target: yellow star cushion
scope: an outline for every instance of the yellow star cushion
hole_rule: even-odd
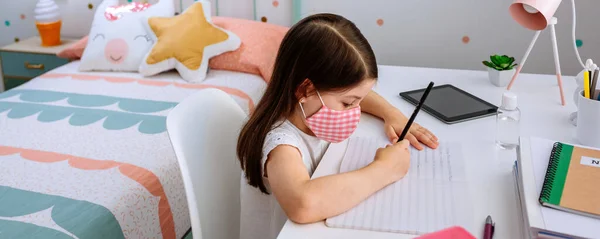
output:
[[[217,26],[212,23],[210,16],[211,7],[208,1],[203,0],[194,3],[180,15],[172,17],[152,17],[147,19],[144,23],[150,36],[155,42],[139,67],[139,72],[145,76],[150,76],[175,68],[179,72],[183,79],[189,82],[200,82],[205,79],[210,58],[229,51],[233,51],[239,48],[241,44],[240,38],[233,33]]]

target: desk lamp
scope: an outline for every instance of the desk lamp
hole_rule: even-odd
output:
[[[517,68],[515,73],[506,90],[510,90],[513,84],[518,76],[539,36],[544,29],[549,26],[551,31],[551,36],[557,80],[560,92],[561,103],[564,107],[565,103],[564,94],[562,84],[561,73],[557,43],[555,28],[558,20],[553,16],[558,8],[562,0],[515,0],[509,8],[512,18],[525,28],[536,31],[530,44],[526,51],[521,63]],[[579,55],[575,41],[575,31],[576,17],[574,0],[571,0],[573,7],[573,45],[580,64],[585,68],[585,67]]]

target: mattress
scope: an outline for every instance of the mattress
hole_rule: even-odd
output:
[[[251,113],[267,85],[260,76],[236,72],[211,70],[203,84],[189,84],[183,81],[176,72],[167,72],[154,77],[146,78],[134,73],[90,72],[77,72],[79,62],[75,61],[38,77],[23,85],[0,94],[0,226],[1,238],[181,238],[191,226],[185,193],[179,168],[166,131],[166,116],[176,104],[190,95],[207,88],[221,89],[231,95],[246,113]]]

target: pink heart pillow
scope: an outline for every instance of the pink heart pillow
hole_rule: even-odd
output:
[[[216,16],[212,18],[214,24],[232,32],[241,38],[242,44],[237,50],[221,54],[210,59],[209,64],[209,68],[216,69],[238,71],[253,74],[261,75],[268,84],[270,80],[279,47],[283,39],[289,28],[272,24],[249,20]]]
[[[57,56],[61,58],[65,58],[71,60],[77,60],[81,58],[82,56],[88,41],[88,36],[85,36],[67,48],[57,53]]]

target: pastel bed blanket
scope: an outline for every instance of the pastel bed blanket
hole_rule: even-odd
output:
[[[73,62],[30,81],[26,84],[0,94],[0,238],[181,238],[190,227],[190,222],[185,193],[179,168],[166,131],[166,116],[175,105],[189,95],[206,88],[218,88],[230,94],[246,112],[251,112],[264,91],[265,84],[262,78],[253,75],[223,71],[210,71],[204,84],[186,84],[176,73],[166,73],[150,79],[145,79],[136,74],[114,73],[81,73],[76,71],[78,62]]]

